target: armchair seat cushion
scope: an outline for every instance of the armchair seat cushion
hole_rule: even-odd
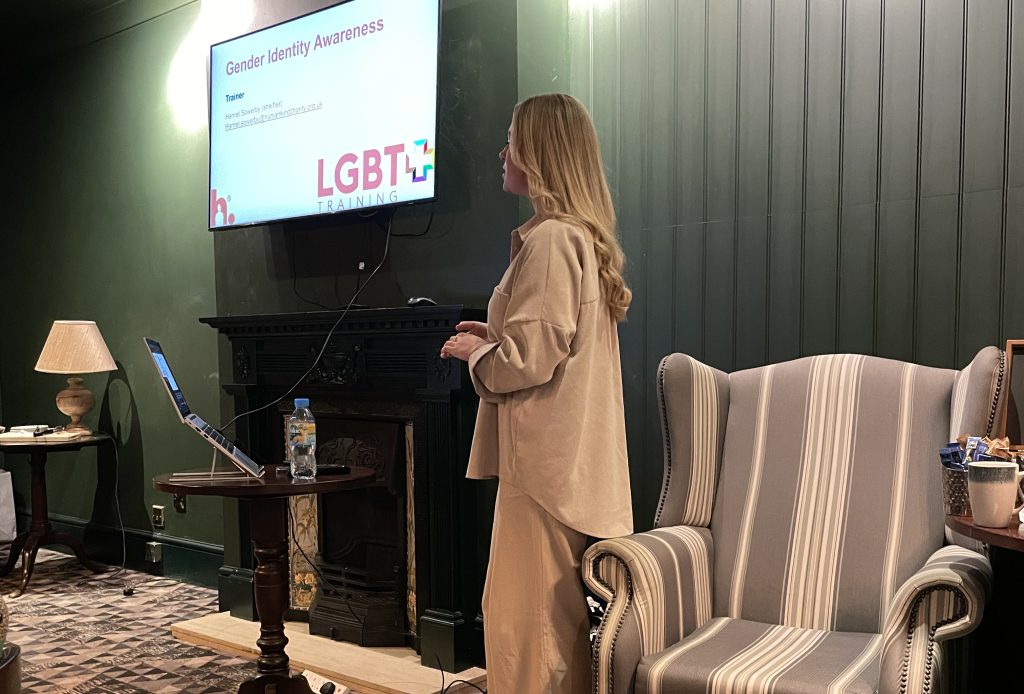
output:
[[[637,672],[636,694],[731,694],[735,692],[761,692],[765,694],[871,694],[877,690],[882,642],[880,635],[863,633],[826,631],[782,626],[722,617],[713,619],[690,635],[666,650],[642,657]]]

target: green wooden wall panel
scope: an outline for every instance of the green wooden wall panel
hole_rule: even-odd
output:
[[[594,24],[592,12],[577,12],[569,13],[565,29],[569,38],[568,44],[569,68],[566,90],[570,91],[585,104],[589,107],[592,115],[596,115],[594,109],[594,76],[596,61],[594,50],[593,32]]]
[[[841,123],[838,246],[838,351],[869,354],[874,350],[875,264],[877,245],[877,209],[876,205],[880,144],[882,43],[881,39],[882,7],[876,0],[848,0],[845,4],[845,40],[840,44],[845,52],[845,77],[842,87],[843,118]],[[804,334],[809,341],[813,328],[809,323]]]
[[[655,369],[663,356],[675,350],[674,337],[676,282],[677,272],[676,259],[677,227],[663,226],[648,230],[648,255],[646,265],[646,295],[644,357],[648,372]],[[659,417],[653,415],[652,419],[660,429]]]
[[[802,313],[801,309],[803,193],[806,135],[805,110],[805,83],[807,75],[807,16],[805,0],[777,0],[774,4],[772,37],[769,153],[770,163],[768,229],[768,305],[766,319],[768,338],[768,360],[775,362],[795,358],[799,353]]]
[[[979,348],[999,341],[1000,273],[996,267],[982,278],[973,270],[993,258],[992,249],[1001,249],[1004,163],[1004,141],[1003,128],[1006,109],[1006,74],[1008,35],[1006,3],[975,1],[966,4],[965,103],[963,119],[963,154],[961,196],[961,287],[958,313],[961,317],[962,329],[958,329],[956,358],[970,358]]]
[[[704,197],[707,221],[705,229],[702,347],[699,358],[720,369],[731,370],[735,363],[735,336],[737,271],[736,257],[737,225],[735,213],[739,160],[738,136],[739,128],[738,90],[741,22],[738,13],[738,3],[713,1],[706,4],[706,97],[704,118],[707,124],[704,160]]]
[[[703,340],[702,329],[704,325],[706,300],[702,295],[705,289],[705,281],[707,225],[699,223],[673,227],[672,266],[669,271],[672,279],[671,316],[670,324],[672,351],[678,351],[696,356],[703,354]]]
[[[602,144],[602,154],[609,183],[616,202],[620,230],[625,228],[622,212],[618,207],[620,181],[622,180],[619,132],[620,114],[622,101],[619,71],[619,20],[617,3],[588,9],[585,26],[579,27],[573,18],[571,25],[574,29],[583,28],[588,32],[581,36],[574,35],[574,39],[586,44],[590,63],[578,71],[575,65],[570,66],[571,87],[574,92],[577,74],[592,98],[588,103]],[[572,17],[579,17],[578,13]]]
[[[876,258],[876,290],[878,303],[884,298],[884,310],[875,309],[875,353],[894,358],[909,357],[912,351],[913,280],[917,144],[921,17],[919,5],[911,3],[886,2],[885,6],[884,31],[881,136],[883,142],[879,186],[878,252]]]
[[[843,3],[819,1],[808,3],[806,75],[804,100],[806,115],[802,209],[804,213],[801,231],[802,247],[801,274],[800,338],[797,354],[831,353],[837,351],[838,247],[838,202],[841,166],[840,162],[843,74]]]
[[[638,53],[646,52],[645,61],[647,103],[644,116],[644,151],[648,154],[644,173],[647,183],[644,187],[645,226],[653,228],[664,227],[678,223],[676,207],[680,199],[686,197],[677,182],[677,153],[682,143],[677,138],[680,121],[685,121],[682,115],[676,112],[679,74],[676,56],[680,45],[677,36],[677,6],[673,3],[651,3],[648,8],[645,32],[649,38]]]
[[[773,80],[772,35],[774,24],[771,4],[752,0],[742,0],[740,7],[740,50],[738,58],[738,103],[739,117],[737,129],[738,160],[743,163],[737,170],[735,217],[737,225],[736,254],[737,273],[735,307],[735,368],[746,368],[765,363],[767,355],[768,253],[771,159],[771,101]]]
[[[1024,265],[1024,10],[1019,3],[1011,3],[1009,10],[1008,23],[1010,27],[1008,47],[1007,114],[1003,128],[1006,153],[1004,179],[1003,245],[1005,250],[1003,258],[1002,274],[1004,283],[1000,333],[1001,338],[1021,338],[1024,334],[1024,272],[1020,272]]]
[[[942,364],[955,362],[957,277],[956,273],[935,273],[931,268],[954,265],[958,246],[958,202],[960,147],[962,63],[962,6],[960,2],[939,1],[925,4],[923,57],[919,138],[920,143],[919,190],[916,233],[918,238],[916,264],[915,357],[928,364]]]
[[[702,354],[705,299],[706,222],[707,218],[705,174],[707,163],[705,158],[708,126],[706,115],[707,83],[707,9],[704,0],[684,0],[674,4],[674,55],[672,59],[675,73],[672,91],[672,102],[666,111],[655,116],[670,121],[674,136],[674,146],[666,154],[673,162],[672,218],[675,225],[673,232],[672,304],[675,309],[671,324],[671,339],[674,350],[697,355]]]
[[[708,68],[707,15],[705,0],[682,0],[676,4],[675,31],[675,54],[673,58],[675,70],[673,101],[659,117],[671,121],[674,132],[674,148],[665,154],[675,163],[674,217],[673,223],[689,227],[702,224],[707,218],[705,198],[706,141],[709,126],[706,109]]]
[[[573,42],[572,91],[592,96],[598,128],[618,183],[616,201],[623,214],[629,260],[643,310],[633,310],[630,320],[655,323],[624,328],[624,371],[649,380],[626,389],[627,416],[637,480],[660,484],[660,434],[651,421],[655,396],[652,370],[667,342],[662,323],[672,321],[671,345],[728,371],[804,355],[837,351],[874,354],[944,367],[962,367],[978,348],[1024,332],[1024,282],[1016,269],[1024,265],[1024,158],[1020,45],[1024,24],[1008,0],[797,0],[657,3],[650,0],[621,0],[584,11],[570,26]],[[667,236],[663,176],[674,176],[674,236]],[[588,23],[611,14],[618,18],[611,45]],[[651,489],[637,489],[638,520],[653,512]],[[663,108],[674,98],[674,129],[665,123]],[[674,253],[675,271],[668,282],[665,253]],[[638,131],[646,133],[643,148],[635,146]],[[979,280],[977,266],[994,263]]]
[[[648,86],[650,70],[648,41],[618,40],[618,62],[617,71],[619,98],[617,113],[618,129],[617,205],[621,228],[629,230],[636,230],[643,234],[643,230],[648,227],[652,212],[649,207],[650,170],[648,164],[652,154],[650,141],[647,135],[650,103],[653,96]],[[649,28],[645,2],[617,3],[618,17],[617,29],[619,37],[637,37],[646,35]]]

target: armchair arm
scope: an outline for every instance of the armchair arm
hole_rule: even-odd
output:
[[[601,541],[588,549],[583,558],[583,577],[589,588],[608,602],[593,648],[593,677],[595,694],[624,694],[632,691],[636,670],[642,656],[663,650],[709,621],[712,609],[710,574],[713,545],[710,531],[704,527],[673,526],[625,537]]]
[[[936,648],[940,642],[968,634],[980,623],[986,600],[991,592],[992,570],[988,559],[982,555],[962,547],[951,545],[939,549],[928,559],[923,568],[908,579],[897,592],[887,612],[883,638],[881,669],[881,692],[920,692],[928,694],[936,687],[941,667],[941,651]]]

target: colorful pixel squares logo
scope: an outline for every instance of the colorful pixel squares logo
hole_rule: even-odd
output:
[[[406,172],[411,174],[413,182],[422,182],[426,180],[428,172],[434,168],[435,156],[435,149],[430,147],[427,139],[415,140],[411,154],[406,155]]]

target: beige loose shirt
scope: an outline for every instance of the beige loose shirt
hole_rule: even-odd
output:
[[[520,488],[558,520],[576,530],[595,537],[614,537],[632,533],[632,516],[617,325],[602,296],[596,256],[590,235],[584,228],[564,221],[534,219],[512,232],[511,264],[494,290],[488,306],[488,341],[473,352],[469,360],[470,375],[480,400],[467,477],[475,479],[498,477]]]

